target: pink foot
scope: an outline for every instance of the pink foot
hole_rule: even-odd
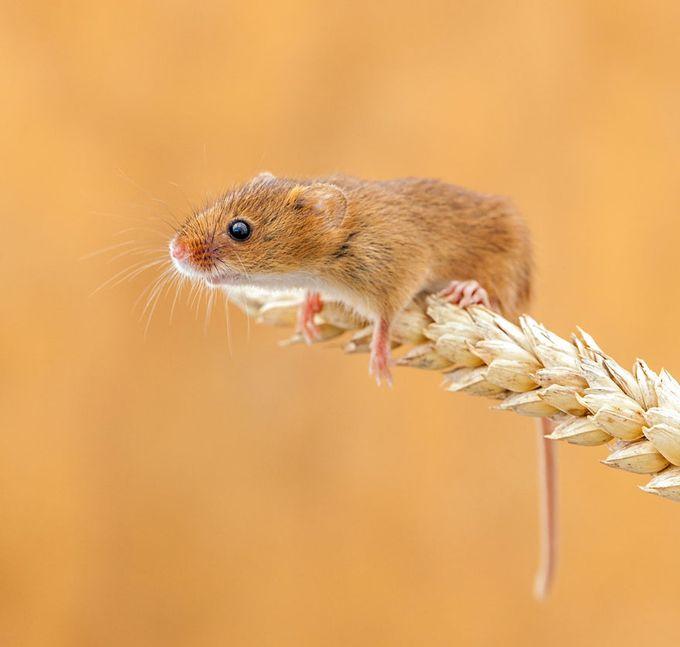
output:
[[[473,305],[483,305],[491,309],[490,299],[487,292],[477,281],[471,280],[463,281],[452,281],[449,286],[440,292],[438,296],[453,304],[464,308]]]
[[[320,338],[320,331],[314,320],[315,315],[322,311],[323,305],[320,294],[316,292],[308,292],[300,308],[298,315],[298,330],[303,336],[308,345]]]
[[[390,334],[389,330],[390,324],[386,319],[381,318],[375,325],[371,347],[371,354],[369,364],[369,374],[375,377],[378,385],[380,385],[383,378],[388,386],[392,386],[393,382],[390,368],[391,364],[391,351]]]

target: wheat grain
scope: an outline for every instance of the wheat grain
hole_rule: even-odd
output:
[[[658,375],[638,358],[630,373],[604,353],[589,334],[579,328],[567,341],[528,316],[520,316],[518,325],[481,306],[463,309],[430,296],[417,298],[394,323],[392,337],[394,347],[406,344],[413,346],[397,360],[397,365],[445,372],[444,385],[447,390],[500,400],[496,408],[528,416],[549,417],[557,424],[549,438],[587,446],[610,444],[610,454],[602,461],[605,465],[639,474],[656,475],[641,490],[680,502],[680,384],[664,369]],[[371,326],[338,303],[328,302],[315,318],[321,332],[318,342],[353,333],[344,347],[347,353],[369,352]],[[269,293],[245,290],[242,299],[235,300],[260,322],[274,325],[293,326],[302,295],[294,293]],[[296,334],[285,343],[301,343],[302,337]]]

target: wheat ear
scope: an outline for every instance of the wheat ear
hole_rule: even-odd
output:
[[[416,299],[394,323],[391,336],[395,345],[411,345],[411,349],[397,360],[397,365],[444,372],[444,385],[448,391],[492,398],[498,401],[497,408],[527,416],[549,417],[557,424],[549,438],[587,446],[610,444],[610,454],[601,462],[608,466],[640,474],[655,475],[641,490],[680,502],[680,385],[665,369],[656,374],[639,358],[630,373],[604,353],[589,334],[579,328],[567,341],[526,315],[520,316],[518,325],[483,307],[475,306],[463,309],[431,296]],[[323,342],[351,333],[344,347],[346,353],[368,352],[372,328],[340,304],[330,301],[316,317],[320,332],[318,341]],[[261,323],[293,327],[302,298],[299,294],[245,291],[235,302]],[[284,343],[302,342],[301,336],[297,334]]]

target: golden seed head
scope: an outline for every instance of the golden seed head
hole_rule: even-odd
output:
[[[630,372],[607,356],[588,333],[579,328],[569,341],[555,334],[529,316],[520,317],[519,326],[479,305],[463,309],[433,296],[417,299],[397,317],[392,326],[392,346],[406,344],[412,347],[397,361],[398,365],[444,372],[444,385],[447,390],[492,398],[501,401],[497,408],[528,416],[550,417],[558,424],[548,438],[584,446],[600,445],[616,439],[618,444],[602,462],[607,466],[642,474],[657,474],[642,490],[680,502],[680,385],[665,369],[657,375],[639,358]],[[370,352],[373,326],[341,304],[325,300],[323,309],[314,319],[321,332],[318,342],[331,340],[348,331],[353,333],[344,349],[349,353]],[[285,326],[295,325],[302,296],[299,292],[266,293],[244,289],[232,301],[261,323]],[[285,343],[300,343],[303,337],[296,335]]]

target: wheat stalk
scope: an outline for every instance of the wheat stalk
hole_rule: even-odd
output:
[[[528,416],[551,418],[557,424],[549,438],[587,446],[610,444],[610,454],[601,462],[608,466],[640,474],[655,475],[641,490],[680,502],[680,385],[665,369],[656,374],[639,358],[630,373],[602,351],[591,336],[579,328],[568,342],[526,315],[519,317],[519,326],[483,307],[475,306],[463,309],[430,296],[416,299],[395,322],[392,331],[393,344],[414,346],[397,360],[397,365],[445,372],[444,385],[448,391],[493,398],[498,401],[497,408]],[[320,330],[319,342],[335,339],[346,333],[353,333],[343,347],[347,353],[368,352],[372,327],[337,302],[326,302],[316,321]],[[260,323],[294,327],[301,295],[292,293],[268,293],[246,289],[235,302]],[[297,334],[284,343],[301,343],[303,338]]]

